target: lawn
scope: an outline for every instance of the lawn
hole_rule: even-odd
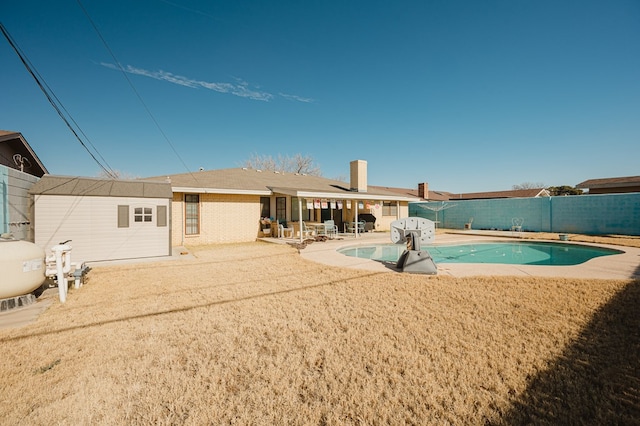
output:
[[[259,242],[191,248],[197,258],[93,268],[83,289],[71,290],[65,305],[52,296],[52,304],[33,324],[18,329],[0,330],[0,344],[2,348],[0,418],[2,424],[200,425],[205,424],[369,425],[384,424],[638,424],[640,413],[640,281],[494,277],[460,278],[367,271],[332,267],[306,261],[290,246]]]

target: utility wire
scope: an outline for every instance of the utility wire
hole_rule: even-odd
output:
[[[67,115],[71,121],[97,154],[111,172],[108,176],[113,178],[117,178],[118,174],[113,169],[92,142],[79,125],[64,106],[62,103],[39,73],[33,66],[27,58],[26,58],[33,70],[35,74],[39,77],[43,84],[51,95],[62,109]]]
[[[101,163],[82,140],[65,115],[63,111],[70,115],[56,96],[27,58],[21,50],[13,40],[8,31],[0,21],[0,29],[7,40],[27,70],[34,79],[36,83],[52,106],[81,145],[108,176],[115,179],[116,175],[114,171]],[[71,119],[77,127],[77,123],[71,118]],[[81,129],[78,130],[84,135]],[[98,152],[97,149],[93,148]]]
[[[96,33],[126,80],[136,96],[139,100],[157,128],[182,164],[187,171],[194,179],[197,183],[197,177],[193,174],[175,148],[166,134],[163,130],[153,114],[132,82],[128,75],[102,35],[80,0],[76,0],[78,4],[87,18]]]

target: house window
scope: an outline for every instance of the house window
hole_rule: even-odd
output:
[[[263,218],[269,218],[271,217],[270,208],[270,197],[260,197],[260,203],[261,213],[260,217]]]
[[[286,197],[277,197],[276,200],[276,219],[280,221],[286,221]]]
[[[385,201],[383,202],[382,215],[385,216],[392,216],[396,217],[397,215],[397,203],[395,202],[391,202]]]
[[[194,235],[199,234],[199,194],[185,194],[185,235]]]
[[[134,210],[134,222],[152,222],[152,208],[150,207],[135,207]]]
[[[292,208],[291,206],[292,214],[292,221],[299,221],[299,203],[298,205],[299,197],[292,197]],[[302,203],[302,221],[309,221],[311,216],[311,211],[307,209],[306,202],[303,198]]]

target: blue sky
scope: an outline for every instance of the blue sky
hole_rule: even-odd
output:
[[[143,177],[240,166],[252,155],[292,156],[299,153],[314,158],[327,178],[348,178],[350,160],[368,160],[368,184],[415,188],[419,182],[428,182],[431,189],[458,192],[503,190],[528,181],[551,185],[573,185],[590,178],[640,175],[640,2],[636,0],[372,1],[312,1],[80,0],[136,91],[132,88],[76,0],[3,2],[1,3],[0,12],[2,23],[110,168],[129,176]],[[0,129],[20,131],[52,174],[96,176],[101,170],[57,115],[4,38],[0,40],[2,98],[0,102]]]

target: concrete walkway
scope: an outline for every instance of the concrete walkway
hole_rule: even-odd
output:
[[[46,310],[51,305],[53,298],[58,296],[58,288],[52,288],[46,290],[34,303],[21,307],[4,311],[0,313],[0,329],[17,328],[24,326],[36,320],[40,314]]]
[[[45,311],[51,304],[55,300],[59,300],[59,292],[57,287],[52,287],[47,289],[37,298],[36,302],[28,305],[0,312],[0,329],[15,328],[21,327],[35,321],[41,313]],[[101,266],[105,266],[123,264],[130,264],[183,259],[194,259],[193,255],[184,247],[173,247],[171,256],[154,257],[134,259],[118,260],[99,262],[87,262],[88,267]]]

